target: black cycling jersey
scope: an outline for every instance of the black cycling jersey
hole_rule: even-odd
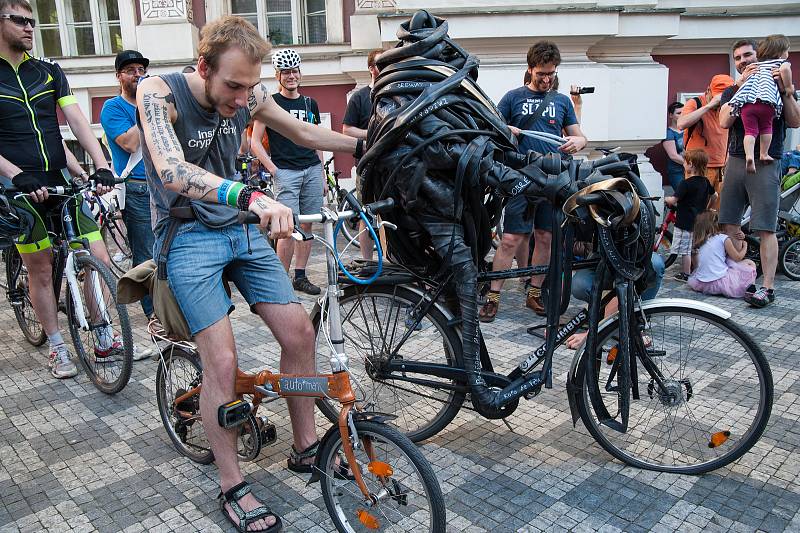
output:
[[[62,69],[56,64],[44,59],[36,59],[25,53],[23,60],[16,69],[4,58],[0,57],[0,138],[0,155],[25,171],[50,173],[66,167],[66,160],[56,112],[56,105],[62,107],[77,103]]]

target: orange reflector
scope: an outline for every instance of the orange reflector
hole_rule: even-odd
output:
[[[368,469],[373,475],[380,477],[389,477],[393,475],[393,471],[392,467],[388,464],[380,461],[371,461],[368,465]]]
[[[375,530],[379,528],[379,524],[376,518],[365,509],[359,509],[357,512],[359,520],[366,528]]]
[[[619,347],[616,345],[610,349],[607,356],[607,364],[611,365],[614,362],[619,351]]]
[[[709,448],[715,448],[725,443],[731,435],[730,431],[725,431],[717,432],[712,435],[708,444]]]

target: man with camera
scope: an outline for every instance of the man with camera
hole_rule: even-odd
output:
[[[531,80],[529,84],[508,92],[500,101],[498,108],[512,131],[518,138],[520,151],[524,153],[530,150],[542,153],[557,151],[570,156],[583,149],[587,141],[580,127],[572,104],[567,96],[556,92],[554,88],[558,67],[561,61],[560,52],[556,44],[548,41],[539,41],[528,50],[527,61]],[[521,195],[511,199],[506,206],[503,222],[503,236],[494,258],[493,271],[508,269],[520,247],[534,230],[535,242],[532,263],[538,265],[548,265],[550,254],[552,206],[546,202],[538,203],[533,210],[525,196]],[[499,308],[500,296],[503,280],[493,281],[486,301],[479,313],[479,319],[483,322],[493,322]],[[541,294],[541,286],[544,276],[532,276],[525,305],[538,314],[545,315]],[[560,136],[566,132],[566,142],[559,147],[519,133],[523,130],[540,131]]]

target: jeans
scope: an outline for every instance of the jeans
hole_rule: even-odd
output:
[[[123,220],[125,224],[132,254],[132,266],[138,265],[152,258],[152,252],[154,241],[154,234],[152,230],[150,210],[150,197],[147,184],[143,182],[130,182],[126,183],[125,200],[125,208],[123,212]],[[151,316],[153,312],[152,300],[149,295],[142,299],[142,309],[147,316]]]
[[[596,272],[592,269],[585,269],[574,272],[572,279],[572,296],[582,301],[589,302],[592,288]],[[651,258],[651,263],[656,275],[654,281],[641,295],[641,300],[647,300],[654,299],[660,289],[666,269],[663,258],[656,253],[652,253]]]

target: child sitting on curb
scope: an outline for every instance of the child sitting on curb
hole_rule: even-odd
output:
[[[733,239],[721,232],[717,219],[717,214],[712,211],[705,211],[697,217],[694,229],[695,244],[698,249],[696,268],[688,280],[688,284],[691,289],[705,294],[726,296],[732,298],[742,298],[746,290],[756,279],[756,266],[754,262],[744,258],[747,248],[744,235],[740,230]]]

